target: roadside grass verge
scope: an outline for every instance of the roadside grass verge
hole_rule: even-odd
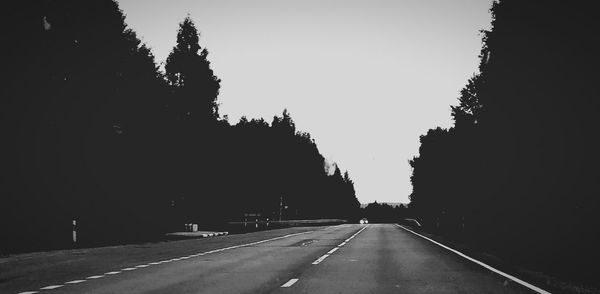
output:
[[[600,288],[590,285],[582,284],[578,283],[540,271],[532,269],[522,265],[508,262],[504,259],[485,250],[454,239],[449,238],[426,231],[413,219],[406,219],[398,223],[418,233],[454,249],[504,272],[511,274],[521,279],[539,286],[552,293],[579,294],[589,294],[600,293]]]

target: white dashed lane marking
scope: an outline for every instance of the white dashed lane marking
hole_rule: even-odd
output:
[[[151,265],[155,265],[177,261],[183,260],[208,254],[213,253],[221,252],[227,250],[251,246],[277,240],[291,237],[304,234],[315,232],[315,230],[309,231],[291,234],[249,243],[232,246],[199,253],[183,257],[166,260],[144,264],[133,267],[125,268],[119,271],[113,271],[105,273],[102,275],[98,275],[90,276],[85,278],[86,280],[75,280],[65,283],[61,285],[50,285],[39,289],[42,290],[50,290],[59,288],[64,286],[68,284],[76,284],[84,282],[87,280],[89,280],[102,278],[108,275],[114,275],[122,273],[122,272],[135,270],[141,268],[149,267]],[[27,291],[16,293],[19,294],[30,294],[39,293],[39,291]],[[290,286],[296,282],[295,281],[290,284]]]
[[[295,278],[293,279],[291,279],[287,282],[281,286],[285,288],[290,287],[298,281],[300,279]]]
[[[63,285],[52,285],[48,286],[40,288],[40,290],[50,290],[59,288],[65,286]]]
[[[311,264],[315,265],[321,263],[323,260],[329,256],[329,254],[326,254],[322,256],[316,260]]]
[[[93,275],[95,276],[90,276],[85,279],[96,279],[104,277],[104,275]]]
[[[350,237],[346,239],[346,240],[335,247],[322,256],[320,257],[311,264],[315,265],[320,264],[321,262],[333,253],[346,244],[353,238],[366,229],[368,225],[367,225],[357,232]]]

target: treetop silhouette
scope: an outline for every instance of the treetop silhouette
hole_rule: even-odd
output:
[[[199,118],[203,119],[210,118],[215,119],[219,117],[217,98],[220,87],[220,80],[215,76],[213,71],[210,67],[210,61],[207,60],[208,52],[206,48],[202,48],[199,44],[199,34],[190,16],[188,15],[180,25],[177,35],[177,43],[167,58],[165,66],[166,76],[172,90],[174,97],[174,104],[180,118]]]

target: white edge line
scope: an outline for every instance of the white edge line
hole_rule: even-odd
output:
[[[280,287],[290,287],[298,281],[300,279],[294,278],[292,279],[291,279],[287,282]]]
[[[329,251],[328,250],[328,254],[332,254],[333,253],[339,249],[340,248],[336,247],[334,248]]]
[[[551,293],[538,287],[524,281],[518,278],[494,268],[480,261],[470,257],[458,251],[422,235],[415,232],[400,225],[397,224],[395,225],[409,232],[429,241],[456,254],[483,267],[489,270],[509,279],[538,293],[545,294],[551,294]]]

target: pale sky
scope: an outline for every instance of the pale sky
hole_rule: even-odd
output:
[[[228,115],[230,123],[235,124],[242,115],[252,119],[262,117],[269,122],[287,107],[299,130],[311,133],[324,157],[337,163],[342,171],[348,170],[355,184],[358,199],[361,203],[380,202],[407,202],[411,192],[409,159],[418,155],[419,137],[432,127],[451,127],[450,105],[456,104],[459,91],[476,71],[481,43],[480,29],[489,29],[491,18],[489,11],[492,0],[297,0],[220,0],[204,1],[182,0],[119,0],[119,4],[126,16],[126,22],[151,49],[159,63],[164,62],[175,42],[178,25],[189,13],[201,34],[200,45],[208,49],[212,68],[222,81],[219,98],[221,115]]]

